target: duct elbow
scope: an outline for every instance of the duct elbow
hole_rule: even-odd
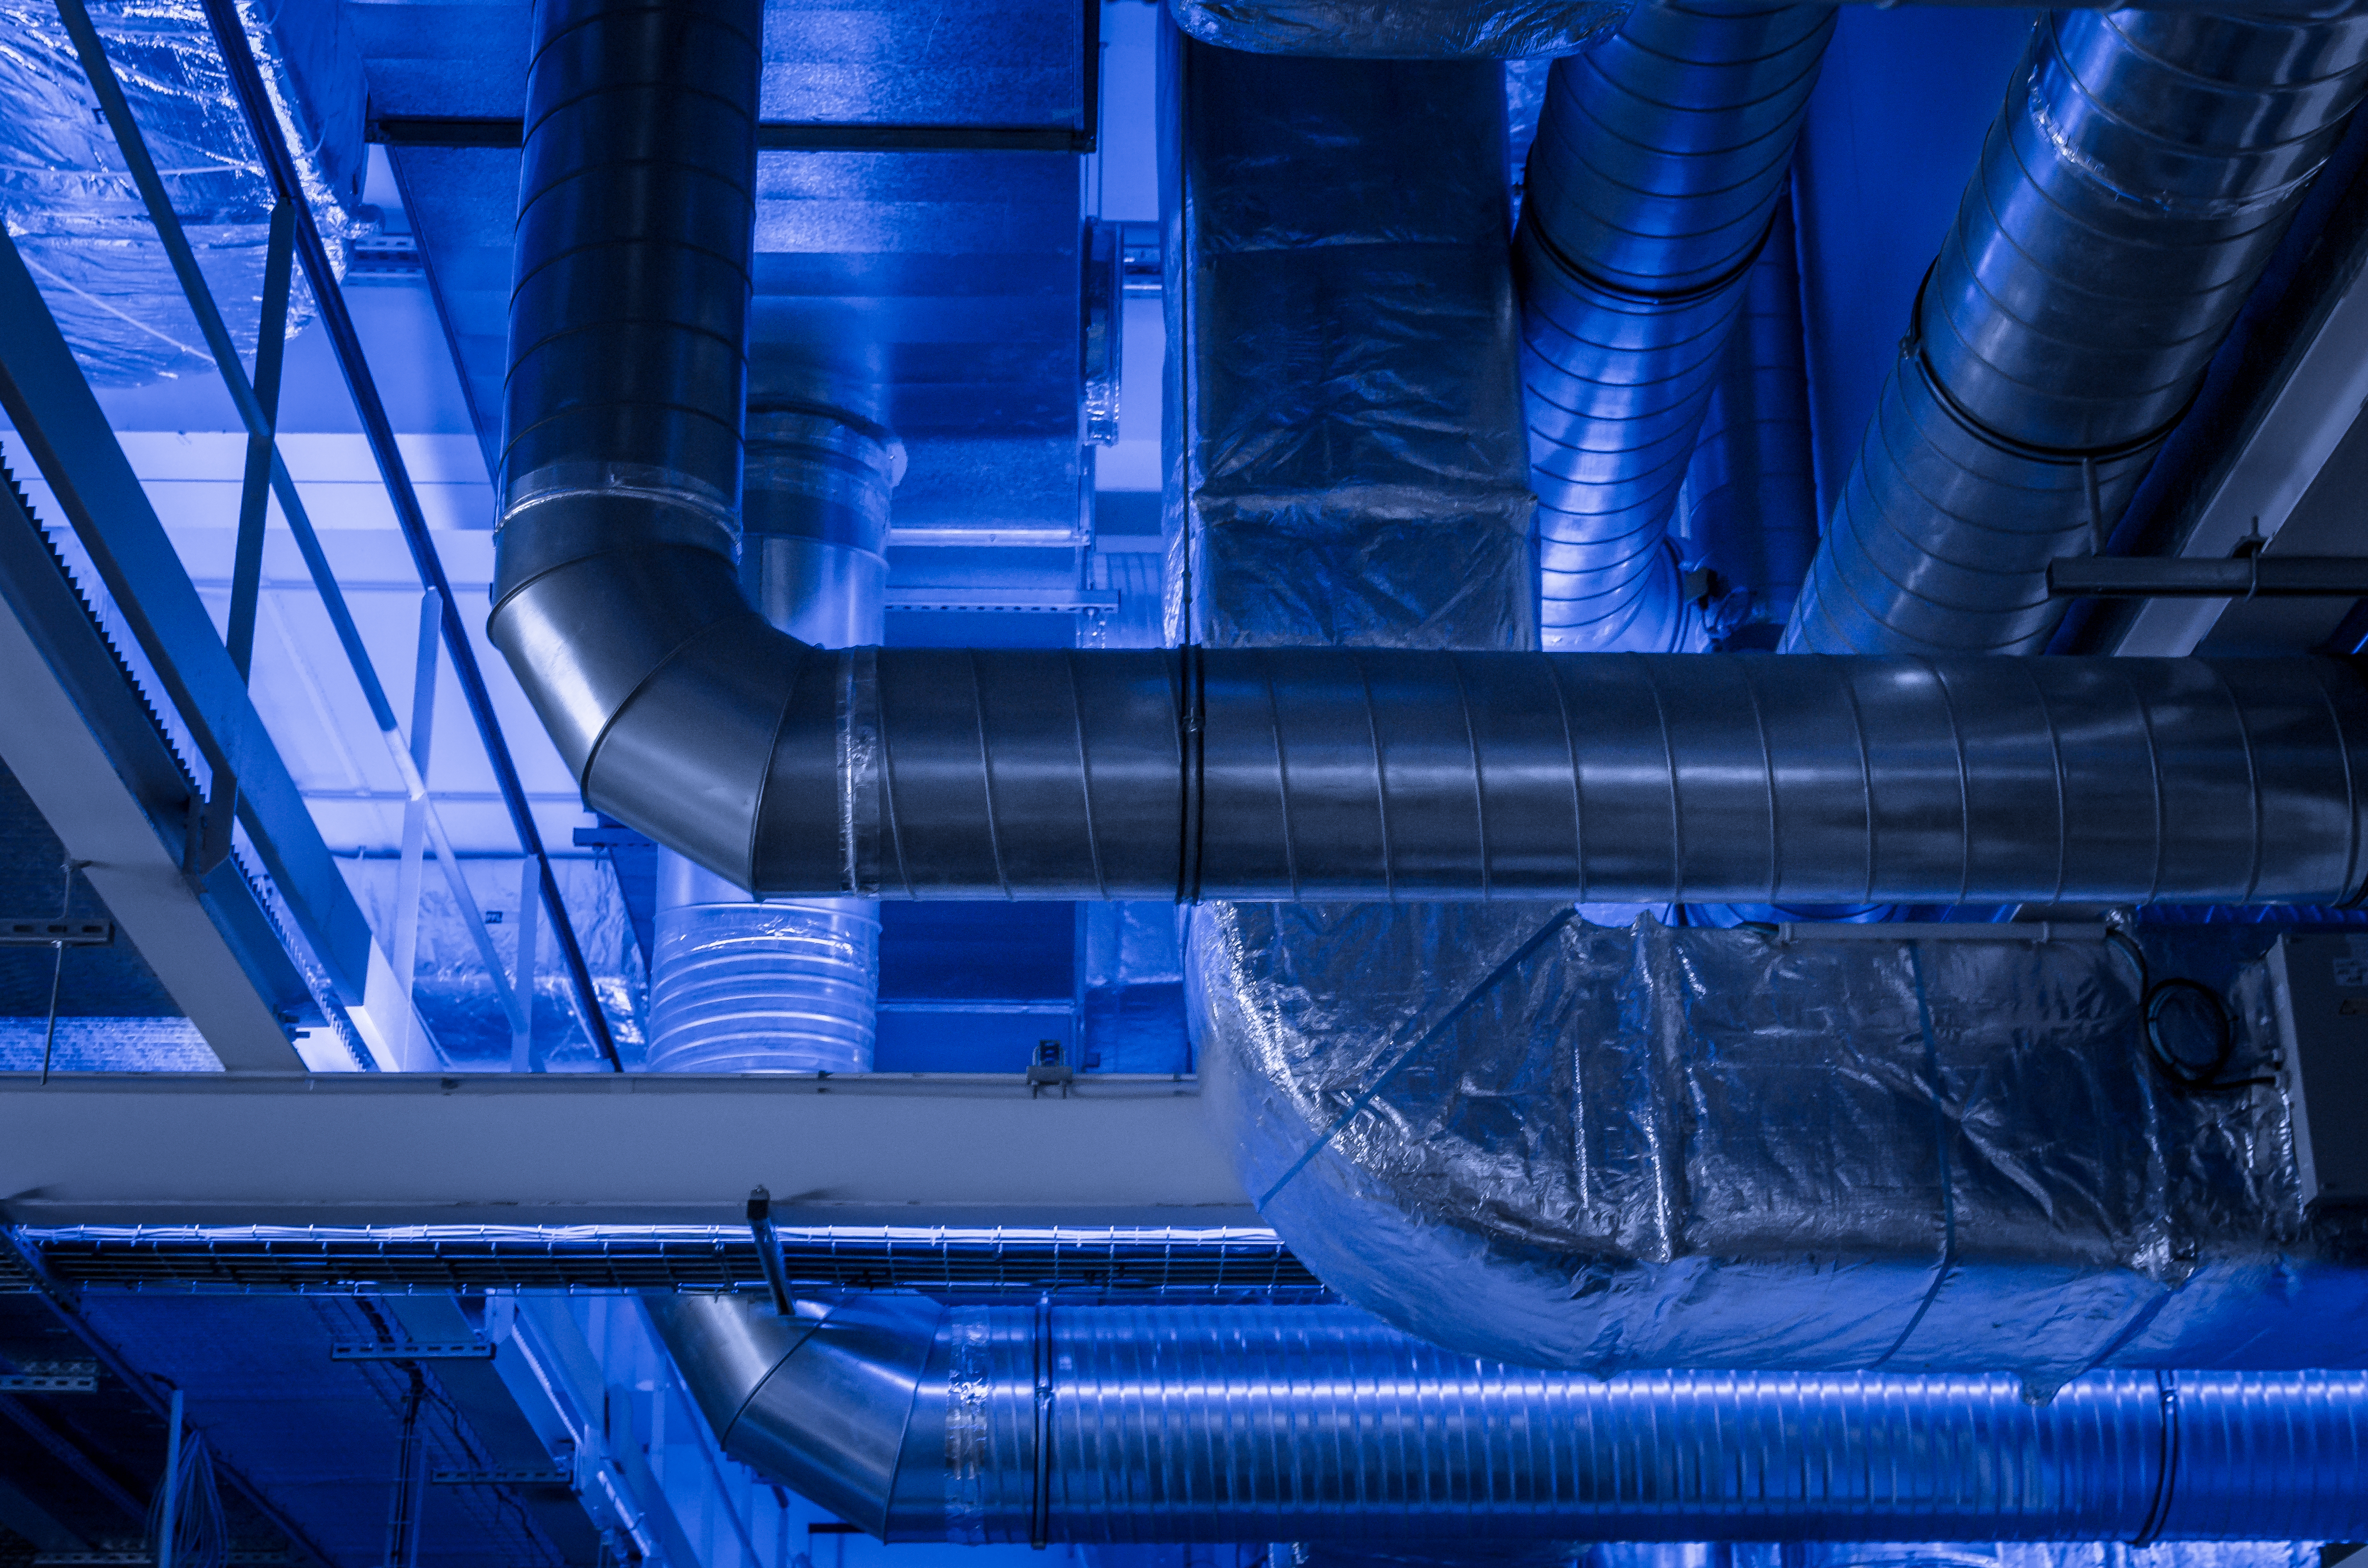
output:
[[[755,888],[757,824],[786,715],[806,700],[832,661],[769,625],[741,596],[730,559],[712,549],[673,539],[641,517],[632,534],[618,528],[616,544],[543,562],[537,546],[552,536],[597,541],[620,504],[613,497],[595,496],[514,510],[504,529],[496,604],[488,627],[578,781],[587,806],[626,821],[739,887]],[[812,760],[827,773],[833,761],[827,754]]]
[[[884,1540],[896,1527],[908,1437],[935,1442],[937,1466],[944,1460],[942,1432],[910,1433],[943,1309],[919,1297],[871,1296],[811,1309],[814,1315],[786,1319],[735,1297],[684,1295],[651,1299],[652,1315],[689,1391],[729,1456],[780,1479],[799,1494]],[[937,1467],[910,1467],[937,1482]],[[920,1500],[944,1508],[942,1484],[934,1498]]]

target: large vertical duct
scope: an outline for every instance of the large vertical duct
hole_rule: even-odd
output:
[[[880,965],[878,901],[855,898],[777,898],[764,903],[671,850],[661,849],[651,984],[653,1071],[865,1073],[872,1064]],[[823,403],[751,409],[746,437],[740,579],[748,597],[773,626],[821,649],[877,645],[884,637],[890,489],[902,474],[902,444],[860,415]]]
[[[1547,650],[1678,653],[1696,642],[1667,529],[1754,261],[1769,242],[1796,136],[1834,20],[1830,7],[1688,0],[1634,6],[1615,35],[1554,66],[1529,164],[1517,254],[1523,308],[1523,374],[1538,514],[1542,639]]]
[[[2186,11],[2053,11],[2040,21],[1946,241],[1918,296],[1908,330],[1787,634],[1787,647],[1832,653],[2032,653],[2044,646],[2064,611],[2045,585],[2049,561],[2087,551],[2097,530],[2115,522],[2161,443],[2191,402],[2215,351],[2368,81],[2368,15],[2307,22]]]

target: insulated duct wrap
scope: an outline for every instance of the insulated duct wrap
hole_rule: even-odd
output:
[[[2355,1483],[2368,1423],[2368,1380],[2351,1373],[2093,1375],[2033,1405],[2010,1377],[1632,1374],[1609,1381],[1479,1361],[1412,1340],[1346,1308],[946,1308],[911,1298],[856,1298],[784,1321],[741,1299],[679,1297],[652,1302],[689,1387],[731,1454],[884,1540],[990,1542],[1634,1540],[2323,1539],[2368,1527],[2368,1498]]]
[[[48,0],[0,0],[0,218],[89,378],[98,386],[132,386],[165,377],[211,377],[213,362],[54,5]],[[89,0],[88,9],[234,341],[249,355],[255,347],[273,191],[199,0]],[[342,267],[346,242],[358,233],[366,161],[362,60],[341,6],[307,0],[246,0],[240,7],[276,111],[297,152],[299,179],[335,264]],[[290,330],[311,319],[310,297],[299,284]]]
[[[1673,653],[1700,642],[1667,531],[1754,261],[1769,241],[1802,118],[1834,22],[1831,7],[1752,6],[1689,0],[1634,6],[1613,37],[1554,66],[1527,173],[1517,254],[1523,317],[1522,369],[1538,521],[1542,642],[1550,650]]]
[[[1284,642],[1516,649],[1533,645],[1526,537],[1533,506],[1524,474],[1508,261],[1503,74],[1494,64],[1315,61],[1250,56],[1177,40],[1172,60],[1180,119],[1180,244],[1170,246],[1171,364],[1182,377],[1169,460],[1184,469],[1167,504],[1185,506],[1171,577],[1189,602],[1189,640],[1219,648]]]
[[[1839,653],[2032,653],[2046,643],[2066,606],[2047,594],[2047,562],[2088,551],[2098,529],[2117,520],[2160,444],[2193,397],[2211,359],[2368,81],[2368,15],[2309,24],[2248,17],[2135,11],[2055,11],[2041,19],[1950,234],[1919,294],[1905,344],[1840,497],[1787,638],[1788,648]]]
[[[1783,942],[1747,930],[1589,927],[1548,906],[1441,906],[1419,925],[1370,908],[1248,905],[1203,912],[1190,953],[1209,1094],[1261,1213],[1326,1284],[1410,1333],[1461,1352],[1602,1373],[1651,1367],[2016,1372],[2043,1393],[2092,1368],[2368,1366],[2368,1236],[2357,1220],[2305,1221],[2281,1096],[2260,1087],[2185,1094],[2149,1062],[2133,966],[2103,942],[1870,937]],[[2242,1040],[2227,1081],[2260,1074],[2273,1034],[2258,971],[2234,989]]]

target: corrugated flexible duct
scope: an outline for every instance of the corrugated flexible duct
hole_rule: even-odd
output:
[[[1411,1340],[1348,1308],[944,1308],[920,1298],[871,1297],[804,1307],[790,1321],[738,1297],[653,1298],[659,1327],[726,1451],[883,1540],[985,1542],[1315,1540],[2161,1540],[2353,1538],[2368,1526],[2368,1494],[2356,1483],[2368,1434],[2368,1374],[2096,1374],[2034,1405],[2009,1377],[1667,1374],[1604,1380],[1475,1361]]]
[[[757,52],[754,0],[689,0],[660,11],[605,0],[560,0],[541,9],[529,81],[495,603],[490,629],[593,804],[758,895],[1119,897],[1571,897],[1642,902],[2030,899],[2341,903],[2368,882],[2368,686],[2332,662],[2057,661],[2013,666],[1754,658],[1624,660],[1404,650],[814,650],[768,625],[735,577]]]
[[[2032,653],[2044,645],[2064,610],[2046,590],[2047,562],[2088,551],[2098,526],[2114,522],[2202,381],[2210,360],[2368,81],[2368,14],[2316,23],[2202,14],[2060,11],[2043,16],[1945,244],[1918,297],[1903,354],[1888,380],[1787,635],[1788,648],[1832,653]]]
[[[1690,0],[1636,6],[1614,35],[1554,66],[1530,160],[1516,252],[1523,310],[1523,375],[1538,514],[1542,645],[1550,650],[1671,653],[1699,644],[1701,627],[1689,612],[1667,529],[1757,256],[1770,238],[1802,117],[1834,21],[1828,6],[1761,6]]]

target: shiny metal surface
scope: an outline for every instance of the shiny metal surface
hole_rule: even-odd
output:
[[[2366,881],[2368,691],[2345,665],[2321,661],[1941,661],[1503,654],[1331,649],[1067,653],[890,649],[811,655],[797,697],[757,829],[759,888],[912,896],[1702,900],[1782,903],[1896,901],[2342,902]],[[625,815],[603,755],[588,780],[595,804]]]
[[[614,0],[559,0],[538,7],[529,71],[510,323],[510,370],[503,462],[506,536],[518,527],[523,503],[546,493],[539,529],[567,530],[583,508],[608,494],[625,506],[681,512],[728,533],[739,502],[761,6],[754,0],[696,0],[659,8]]]
[[[1693,553],[1720,578],[1704,628],[1715,644],[1727,649],[1772,648],[1787,622],[1817,546],[1818,529],[1800,286],[1790,201],[1779,201],[1767,240],[1746,281],[1742,303],[1685,478],[1685,529]]]
[[[674,855],[662,871],[650,983],[652,1033],[648,1070],[711,1073],[794,1072],[865,1073],[872,1064],[879,962],[879,915],[872,900],[723,901],[713,889],[693,892],[684,903],[668,903],[666,885],[708,875]]]
[[[587,577],[612,571],[648,589],[693,551],[593,559],[550,586],[604,590],[587,606],[539,591],[505,605],[495,632],[533,685],[547,668],[576,680],[575,732],[604,737],[584,768],[587,801],[764,894],[916,897],[1572,898],[1597,902],[2346,902],[2362,888],[2368,687],[2335,661],[1884,660],[1440,653],[1408,650],[805,651],[746,612],[691,631],[672,656],[655,647],[664,601]],[[562,625],[610,629],[604,642],[521,641],[520,601]],[[722,558],[703,555],[715,597],[730,594]],[[638,690],[624,676],[635,646],[648,652]]]
[[[786,1320],[771,1311],[751,1311],[732,1297],[708,1294],[651,1292],[644,1300],[677,1363],[684,1386],[717,1433],[729,1432],[748,1399],[780,1363],[815,1331],[816,1319]]]
[[[2042,20],[1916,309],[1907,342],[1846,484],[1788,636],[1787,647],[1835,653],[2030,653],[2044,645],[2065,609],[2046,593],[2048,562],[2086,551],[2098,524],[2115,522],[2176,421],[2368,81],[2368,18],[2356,14],[2320,23],[2138,11],[2064,11]]]
[[[1037,1520],[1046,1540],[1089,1542],[1264,1540],[1909,1540],[2211,1539],[2269,1530],[2317,1540],[2368,1525],[2368,1500],[2356,1486],[2368,1380],[2353,1373],[2091,1375],[2035,1405],[2012,1378],[1657,1372],[1610,1379],[1530,1370],[1431,1348],[1347,1309],[947,1309],[878,1298],[833,1308],[817,1334],[774,1371],[724,1436],[727,1449],[890,1540],[1027,1541]],[[691,1367],[706,1366],[674,1318],[666,1334]],[[836,1347],[816,1358],[843,1319],[857,1319]],[[1038,1454],[1040,1399],[1050,1450]],[[742,1297],[721,1310],[760,1312]]]
[[[1351,0],[1169,0],[1169,12],[1181,31],[1199,41],[1237,51],[1377,59],[1522,58],[1570,53],[1587,48],[1617,26],[1624,7],[1610,0],[1404,0],[1382,6]]]
[[[890,1529],[888,1506],[916,1394],[943,1309],[925,1299],[881,1295],[799,1307],[815,1314],[801,1336],[786,1332],[771,1309],[737,1297],[678,1298],[669,1304],[653,1297],[655,1323],[696,1400],[731,1456],[764,1470],[840,1517],[880,1536]],[[768,1361],[772,1346],[787,1341],[786,1348]]]
[[[2256,1084],[2276,1038],[2260,974],[2242,965],[2273,938],[2142,934],[2155,974],[2195,975],[2229,998],[2240,1038],[2223,1092],[2179,1093],[2148,1059],[2135,967],[2100,940],[1920,940],[1911,926],[1860,939],[1791,942],[1745,930],[1589,927],[1555,905],[1436,905],[1419,925],[1372,906],[1267,905],[1197,911],[1189,960],[1201,1001],[1204,1095],[1261,1215],[1328,1286],[1407,1332],[1463,1353],[1604,1374],[1656,1367],[2015,1373],[2042,1394],[2095,1368],[2255,1369],[2368,1365],[2368,1290],[2357,1218],[2305,1220],[2283,1098]]]
[[[1612,36],[1554,66],[1530,161],[1516,254],[1524,322],[1522,367],[1538,521],[1542,643],[1550,651],[1680,652],[1700,643],[1700,627],[1689,617],[1667,528],[1756,258],[1768,240],[1798,130],[1833,23],[1832,8],[1691,1],[1634,7]]]

